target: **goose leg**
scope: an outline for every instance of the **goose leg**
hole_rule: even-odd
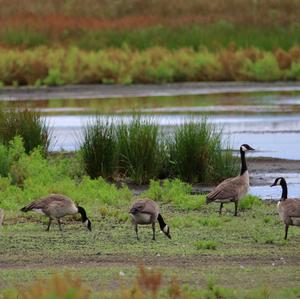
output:
[[[50,217],[49,220],[48,225],[46,231],[49,231],[50,229],[51,224],[52,220]]]
[[[234,216],[238,216],[237,212],[238,206],[238,201],[235,201],[235,211]]]
[[[220,204],[219,215],[223,214],[222,213],[223,203]]]
[[[135,224],[135,228],[136,236],[137,240],[139,240],[138,231],[138,226],[139,225]]]
[[[155,223],[152,223],[152,227],[153,235],[152,240],[155,240]]]
[[[287,223],[285,226],[285,238],[283,239],[287,240],[288,230],[289,226]]]
[[[57,219],[58,224],[59,226],[59,230],[62,231],[60,219]]]

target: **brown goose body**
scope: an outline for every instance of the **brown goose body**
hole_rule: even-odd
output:
[[[224,203],[234,202],[235,206],[235,216],[237,216],[237,212],[238,204],[239,200],[245,196],[248,192],[249,188],[249,173],[247,167],[245,156],[245,152],[249,150],[255,150],[247,144],[243,144],[240,148],[241,160],[241,171],[240,175],[225,180],[215,187],[215,189],[208,194],[206,198],[207,204],[213,202],[221,203],[220,207],[219,214],[221,214]]]
[[[289,225],[300,226],[300,199],[287,199],[283,201],[281,200],[280,200],[277,205],[278,212],[281,219],[284,223]]]
[[[80,213],[82,217],[82,222],[86,225],[89,230],[91,230],[91,221],[87,218],[85,210],[81,207],[76,205],[69,197],[59,194],[52,194],[47,196],[46,196],[32,202],[26,206],[21,209],[22,212],[35,211],[40,213],[48,217],[49,217],[49,221],[47,229],[48,230],[50,229],[51,221],[57,219],[59,226],[61,231],[61,227],[60,218],[61,218],[67,215],[72,215],[78,213]]]
[[[153,234],[153,238],[151,239],[155,240],[155,225],[156,221],[158,221],[161,229],[168,238],[171,238],[170,234],[170,230],[168,226],[164,221],[159,211],[159,207],[158,206],[153,200],[149,199],[140,199],[142,200],[137,200],[132,206],[129,212],[132,218],[132,221],[135,227],[136,236],[139,241],[138,232],[138,225],[144,225],[151,224],[152,226]]]
[[[283,238],[287,239],[289,226],[300,226],[300,199],[288,199],[287,193],[288,195],[287,185],[285,179],[282,177],[278,177],[280,178],[276,178],[274,182],[271,186],[272,187],[278,185],[282,186],[282,194],[281,198],[277,204],[277,208],[279,215],[281,219],[285,225],[285,237]]]

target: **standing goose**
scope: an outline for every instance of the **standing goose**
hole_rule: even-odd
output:
[[[63,195],[57,194],[52,194],[41,198],[32,202],[26,206],[21,209],[22,212],[35,211],[43,214],[49,217],[49,221],[48,226],[46,230],[49,231],[52,220],[57,219],[58,224],[61,231],[61,225],[60,218],[61,218],[67,215],[72,215],[77,213],[81,213],[82,221],[87,228],[91,231],[91,222],[88,218],[85,211],[83,207],[78,206],[69,198]]]
[[[164,221],[163,218],[159,212],[159,209],[157,205],[153,200],[147,199],[143,199],[135,202],[132,206],[129,212],[131,215],[133,224],[135,225],[135,229],[137,240],[139,240],[138,233],[138,224],[142,225],[151,224],[152,224],[153,236],[152,240],[155,240],[155,224],[157,220],[158,222],[161,230],[167,237],[171,239],[170,230],[168,226]]]
[[[285,226],[285,235],[284,239],[286,240],[287,238],[289,225],[296,226],[300,226],[300,199],[288,199],[288,194],[287,185],[285,179],[282,177],[277,177],[271,187],[279,185],[281,185],[282,189],[282,193],[281,198],[278,203],[277,206],[278,212],[281,219],[284,222]]]
[[[217,202],[221,203],[219,213],[221,215],[224,202],[225,203],[234,202],[235,206],[235,211],[234,216],[237,216],[238,201],[247,194],[249,187],[249,175],[246,161],[245,156],[245,152],[251,150],[255,150],[247,144],[243,144],[240,146],[241,166],[241,170],[240,175],[235,177],[229,178],[220,183],[214,190],[207,195],[206,200],[207,204],[211,202]]]

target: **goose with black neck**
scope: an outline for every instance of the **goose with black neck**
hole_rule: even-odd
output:
[[[288,199],[288,190],[286,180],[282,177],[277,177],[271,187],[276,186],[281,186],[282,188],[282,193],[281,198],[278,202],[277,205],[277,209],[280,217],[283,222],[284,222],[285,226],[285,234],[284,239],[286,240],[287,239],[289,226],[300,226],[300,199]]]
[[[59,194],[52,194],[34,201],[29,204],[21,209],[22,212],[35,211],[49,217],[49,221],[48,226],[46,230],[49,231],[52,221],[52,220],[56,219],[58,223],[60,231],[61,229],[62,231],[60,219],[67,215],[72,215],[80,212],[82,222],[87,228],[87,229],[91,231],[91,222],[87,216],[86,212],[84,208],[75,204],[71,199],[66,196]]]
[[[129,212],[132,218],[133,225],[134,223],[137,240],[139,240],[138,231],[138,225],[144,225],[151,224],[153,233],[152,240],[156,240],[155,231],[155,225],[156,221],[158,221],[161,231],[171,240],[170,230],[169,226],[165,222],[160,212],[157,204],[153,200],[149,199],[140,199],[135,202],[132,206]]]
[[[238,207],[238,203],[240,199],[244,197],[248,193],[249,187],[249,176],[245,154],[248,150],[249,151],[255,150],[250,145],[246,144],[242,144],[240,147],[241,167],[240,175],[238,176],[229,178],[223,181],[218,185],[216,186],[214,190],[207,195],[206,200],[207,205],[212,202],[220,203],[219,215],[223,214],[222,213],[223,204],[226,203],[233,202],[235,205],[235,211],[234,216],[237,216]]]

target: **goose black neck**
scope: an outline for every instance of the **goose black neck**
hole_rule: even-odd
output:
[[[79,206],[77,207],[78,209],[78,213],[80,213],[82,217],[82,222],[86,222],[84,221],[88,220],[85,209]]]
[[[244,171],[247,171],[247,166],[246,162],[245,153],[242,149],[240,149],[241,161],[241,170],[240,175],[242,175],[246,172]]]
[[[286,181],[283,179],[281,179],[281,183],[280,183],[282,187],[282,194],[281,198],[284,202],[285,199],[287,199],[288,192],[287,187]]]
[[[166,223],[164,221],[162,216],[160,215],[162,214],[158,214],[158,218],[157,219],[159,223],[161,231],[162,230],[163,232],[163,230],[166,225]]]

